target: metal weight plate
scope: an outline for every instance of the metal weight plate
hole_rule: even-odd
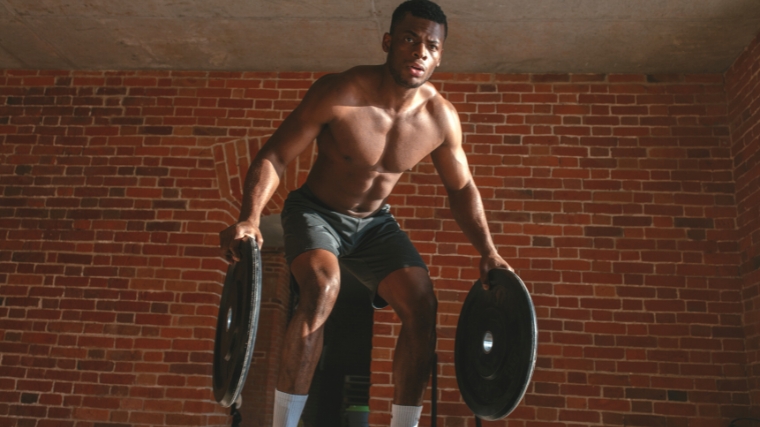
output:
[[[486,291],[479,280],[474,284],[464,302],[457,327],[455,342],[455,368],[458,385],[464,401],[477,417],[486,420],[496,420],[504,418],[514,410],[524,396],[536,363],[538,333],[535,310],[528,291],[521,279],[513,272],[501,269],[494,269],[489,272],[490,287]]]
[[[261,257],[256,242],[252,239],[240,243],[241,259],[228,267],[220,303],[215,340],[213,366],[213,390],[215,399],[225,407],[231,406],[240,396],[251,364],[259,316],[261,300],[262,274]]]

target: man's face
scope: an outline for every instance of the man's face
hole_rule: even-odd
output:
[[[445,29],[443,25],[423,18],[419,18],[407,13],[401,22],[394,27],[393,34],[386,33],[383,38],[383,50],[388,53],[387,60],[392,76],[397,84],[406,88],[417,88],[426,82],[432,75],[436,67],[440,65],[445,33]]]

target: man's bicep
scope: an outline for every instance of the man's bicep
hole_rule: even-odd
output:
[[[472,178],[466,156],[462,148],[461,143],[458,144],[445,142],[431,154],[431,158],[445,188],[450,191],[460,190],[468,184]]]
[[[472,179],[467,159],[463,148],[461,126],[457,112],[449,103],[445,105],[449,107],[444,109],[440,117],[444,130],[444,142],[431,153],[431,157],[438,173],[446,189],[450,191],[455,190],[460,190],[469,183]]]
[[[273,160],[287,164],[305,150],[309,145],[318,135],[321,130],[323,123],[307,115],[300,115],[296,110],[283,121],[283,122],[271,137],[264,148],[267,155],[276,157]]]
[[[325,82],[317,82],[309,91],[301,102],[284,120],[263,148],[263,152],[269,159],[286,165],[305,150],[315,139],[319,134],[324,126],[329,122],[331,109],[325,91]]]

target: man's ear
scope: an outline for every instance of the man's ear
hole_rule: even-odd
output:
[[[440,67],[440,66],[442,62],[442,58],[444,50],[442,45],[440,48],[438,61],[437,62],[436,68]]]
[[[382,43],[382,47],[384,52],[387,53],[389,52],[392,38],[390,34],[391,33],[385,33],[383,36]]]

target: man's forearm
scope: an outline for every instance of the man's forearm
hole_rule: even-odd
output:
[[[247,173],[243,191],[243,197],[239,221],[251,221],[258,222],[262,211],[264,207],[274,193],[280,181],[280,176],[282,167],[278,168],[270,159],[263,157],[257,156],[251,164]]]
[[[472,180],[461,189],[448,191],[451,213],[465,235],[479,253],[483,256],[495,254],[496,250],[492,240],[485,215],[481,197],[473,181]]]

